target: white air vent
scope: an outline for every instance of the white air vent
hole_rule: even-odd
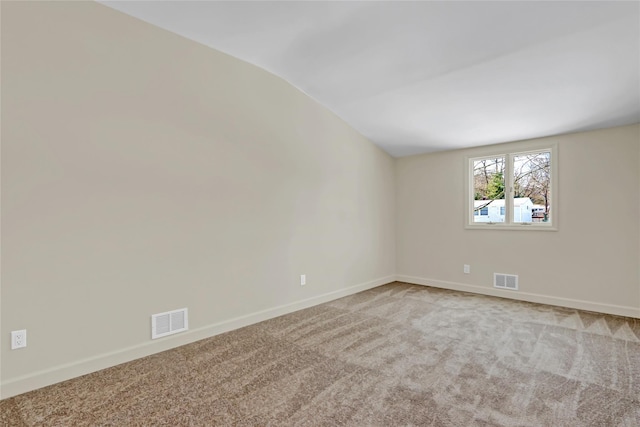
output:
[[[188,312],[186,307],[182,309],[152,315],[152,339],[158,338],[184,331],[188,330]]]
[[[499,273],[494,273],[494,287],[502,289],[514,290],[518,290],[518,276],[516,275],[503,274]]]

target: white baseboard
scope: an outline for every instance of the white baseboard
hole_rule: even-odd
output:
[[[614,305],[522,292],[515,292],[473,285],[402,275],[385,277],[302,300],[233,318],[214,324],[195,329],[164,339],[145,342],[138,345],[76,361],[8,380],[0,384],[0,399],[7,398],[73,378],[167,350],[276,317],[327,302],[395,281],[492,296],[598,312],[629,317],[640,318],[640,308]]]
[[[327,302],[395,281],[395,276],[387,276],[368,282],[333,291],[306,299],[233,318],[214,324],[195,329],[160,340],[145,342],[138,345],[57,366],[5,381],[0,386],[0,399],[7,398],[73,378],[167,350],[276,317]]]
[[[628,306],[621,306],[574,299],[565,298],[517,291],[512,291],[467,284],[424,278],[402,275],[397,275],[395,280],[403,282],[446,289],[499,297],[523,301],[545,304],[609,314],[636,318],[640,318],[640,308]]]

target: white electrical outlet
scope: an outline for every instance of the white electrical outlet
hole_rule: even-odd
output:
[[[304,274],[300,276],[300,285],[302,286],[306,285],[306,274],[305,276]]]
[[[464,274],[470,274],[470,265],[464,264],[463,269]]]
[[[16,331],[12,331],[11,334],[11,350],[15,349],[22,348],[27,346],[27,331],[25,330],[18,330]]]

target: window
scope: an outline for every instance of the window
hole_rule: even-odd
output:
[[[493,227],[503,229],[538,229],[555,230],[557,222],[557,153],[557,149],[555,145],[548,148],[537,148],[529,151],[511,152],[468,158],[467,168],[468,178],[467,204],[466,223],[467,228],[482,228]]]

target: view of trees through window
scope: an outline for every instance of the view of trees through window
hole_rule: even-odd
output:
[[[551,213],[551,151],[539,151],[528,153],[519,153],[511,155],[491,157],[473,160],[473,193],[474,203],[473,222],[511,222],[516,223],[549,222]],[[505,209],[507,202],[511,210],[511,221],[505,221]],[[508,185],[512,186],[513,194],[505,190]],[[511,180],[506,179],[507,174],[511,174]]]
[[[504,157],[492,159],[483,159],[474,161],[474,188],[475,200],[486,200],[488,201],[505,198],[504,190],[505,186],[504,177],[505,167],[505,161]]]
[[[551,152],[539,152],[535,153],[522,154],[514,156],[514,162],[513,167],[514,173],[513,177],[514,181],[514,198],[523,198],[528,197],[537,208],[533,213],[533,220],[548,221],[550,213],[551,181]]]

